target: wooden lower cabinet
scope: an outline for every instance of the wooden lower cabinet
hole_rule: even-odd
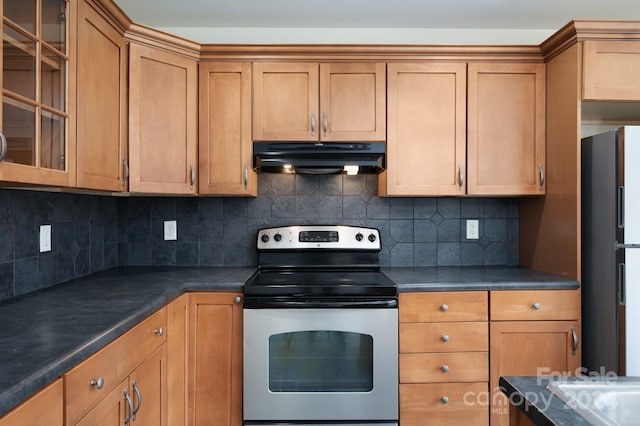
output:
[[[189,325],[188,316],[189,294],[184,294],[167,305],[167,328],[166,332],[167,346],[167,425],[186,425],[187,414],[188,376],[188,345]]]
[[[489,425],[488,404],[489,357],[488,314],[488,293],[484,291],[463,292],[441,292],[401,293],[399,302],[400,334],[399,376],[400,380],[400,425],[405,426],[421,426],[425,424],[468,425]]]
[[[491,367],[490,376],[491,402],[491,426],[510,426],[508,398],[499,390],[499,376],[574,375],[580,366],[581,358],[576,338],[580,335],[579,321],[506,321],[504,322],[491,322],[490,327],[490,363]]]
[[[64,424],[63,411],[63,379],[57,379],[57,380],[11,411],[0,418],[0,426],[61,426]]]
[[[210,293],[191,293],[189,303],[190,330],[189,339],[190,356],[189,363],[189,425],[194,426],[216,425],[235,426],[242,426],[242,295],[237,293],[208,292]]]
[[[484,426],[488,425],[487,411],[488,399],[487,382],[477,383],[434,383],[400,384],[400,403],[401,409],[400,422],[401,426],[447,425]]]
[[[79,426],[100,426],[123,425],[130,409],[125,399],[125,390],[127,396],[130,396],[129,390],[128,379],[122,382],[117,386],[96,406],[80,421],[76,424]]]

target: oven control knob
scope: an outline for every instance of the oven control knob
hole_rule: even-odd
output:
[[[369,233],[368,240],[373,243],[374,242],[375,242],[377,238],[375,234],[371,233],[370,235]]]
[[[263,234],[261,237],[261,241],[264,243],[267,243],[269,240],[270,239],[268,235],[267,234]]]
[[[362,233],[358,233],[355,235],[355,239],[359,242],[362,241],[364,237]]]
[[[282,235],[278,233],[277,232],[274,236],[274,240],[277,242],[281,241],[282,237]]]

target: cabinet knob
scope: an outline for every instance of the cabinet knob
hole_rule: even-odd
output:
[[[90,384],[90,386],[94,387],[98,389],[102,389],[104,385],[104,381],[105,382],[103,377],[99,377],[98,379],[91,379]]]
[[[238,304],[242,302],[242,297],[238,296],[237,295],[234,299],[234,303]]]
[[[444,373],[450,372],[449,371],[449,367],[448,365],[444,365],[441,367],[441,371]]]
[[[448,342],[449,340],[449,336],[445,334],[445,335],[442,336],[441,339],[442,342]]]
[[[163,336],[164,335],[164,331],[163,327],[161,327],[157,329],[154,329],[154,333],[159,336]]]
[[[440,306],[440,310],[444,312],[448,311],[449,308],[447,304],[443,304]]]
[[[443,396],[441,399],[442,404],[448,404],[449,402],[449,398],[447,396]]]
[[[541,304],[539,303],[535,303],[532,305],[532,309],[536,310],[540,310],[541,306]]]

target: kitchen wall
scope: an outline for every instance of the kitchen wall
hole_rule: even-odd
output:
[[[381,230],[383,245],[381,259],[384,266],[518,265],[519,200],[504,198],[377,198],[377,178],[373,176],[317,176],[261,174],[259,178],[259,196],[255,198],[227,197],[118,197],[0,189],[0,301],[119,265],[196,266],[252,266],[256,264],[255,233],[261,227],[295,224],[345,224],[371,226]],[[39,226],[43,224],[52,224],[52,251],[39,254]],[[163,241],[163,224],[164,220],[177,220],[178,241]],[[465,239],[466,219],[479,219],[479,240]]]
[[[296,224],[344,224],[370,226],[381,230],[383,246],[381,257],[384,266],[518,265],[518,200],[503,198],[377,198],[377,176],[316,176],[273,174],[261,174],[259,178],[259,196],[255,198],[133,198],[121,200],[125,205],[120,211],[121,263],[132,265],[166,265],[243,266],[256,264],[255,237],[257,230],[263,227]],[[178,241],[163,242],[163,220],[178,220]],[[479,219],[480,239],[466,240],[466,219]]]
[[[0,189],[0,300],[27,293],[94,272],[118,266],[118,199],[110,197],[16,190]],[[51,252],[39,253],[39,227],[43,224],[52,224]]]

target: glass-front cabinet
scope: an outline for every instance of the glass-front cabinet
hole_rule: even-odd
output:
[[[70,18],[74,13],[72,0],[0,0],[3,10],[2,81],[2,105],[0,111],[2,118],[0,157],[0,181],[69,186],[75,184],[75,144],[70,110],[70,82],[74,82],[70,60],[74,49],[69,38]]]

